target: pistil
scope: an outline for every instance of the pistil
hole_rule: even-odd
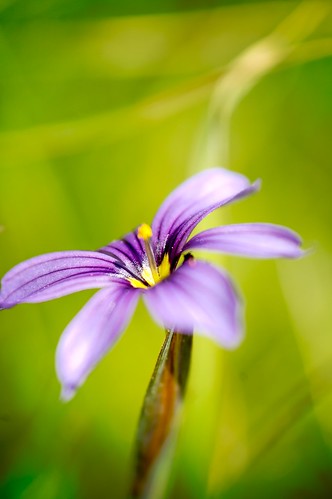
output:
[[[140,225],[137,230],[137,234],[139,239],[143,240],[145,249],[154,283],[160,282],[160,275],[156,263],[151,243],[152,234],[152,230],[149,225],[144,223],[144,224]]]

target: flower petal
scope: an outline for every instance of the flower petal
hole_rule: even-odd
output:
[[[146,304],[154,319],[168,329],[173,329],[178,332],[191,334],[194,329],[198,332],[208,336],[227,348],[233,348],[237,346],[242,338],[242,309],[240,300],[229,277],[223,272],[211,265],[204,262],[189,259],[168,278],[145,292],[143,296]]]
[[[165,252],[169,252],[172,260],[181,253],[183,247],[189,235],[197,224],[207,215],[217,208],[248,195],[258,189],[259,183],[251,184],[245,176],[222,168],[212,168],[199,173],[182,184],[167,197],[155,216],[152,227],[154,245],[156,249],[157,263],[159,264]]]
[[[58,344],[56,355],[56,368],[58,377],[62,385],[62,398],[68,401],[72,397],[77,389],[85,380],[88,375],[98,362],[113,345],[129,321],[134,311],[140,293],[132,288],[113,283],[110,287],[97,292],[74,318],[65,330]]]
[[[129,276],[127,277],[139,277],[144,263],[146,260],[146,255],[142,243],[137,234],[137,230],[128,233],[123,239],[113,241],[99,250],[100,252],[110,256],[123,268],[123,272]]]
[[[197,249],[210,250],[225,253],[256,258],[277,258],[281,257],[290,258],[297,258],[305,253],[300,247],[302,242],[300,237],[293,231],[285,227],[273,224],[259,223],[246,223],[219,227],[204,231],[196,235],[185,244],[184,251],[188,250]]]
[[[103,287],[110,284],[115,278],[116,268],[112,258],[97,252],[81,251],[66,251],[47,254],[32,258],[15,266],[3,277],[0,298],[0,308],[9,308],[19,303],[26,302],[41,302],[56,298],[81,290]]]

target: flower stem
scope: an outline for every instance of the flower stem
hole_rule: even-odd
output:
[[[163,455],[167,459],[166,453],[168,445],[175,437],[183,402],[190,364],[192,344],[192,335],[181,334],[168,330],[146,393],[142,408],[137,431],[134,476],[131,493],[134,498],[160,497],[155,488],[157,483],[159,489],[161,481],[156,478],[163,460]]]

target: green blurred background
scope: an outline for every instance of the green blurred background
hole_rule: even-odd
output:
[[[149,0],[117,2],[110,0],[0,0],[0,255],[0,275],[17,263],[35,255],[58,250],[98,248],[144,222],[150,222],[161,201],[181,181],[199,170],[219,164],[264,181],[261,193],[212,215],[205,224],[263,221],[288,225],[299,232],[312,253],[299,261],[264,261],[213,257],[232,274],[246,301],[246,340],[236,352],[224,352],[207,339],[195,337],[192,368],[182,424],[167,491],[174,499],[327,498],[332,494],[331,299],[332,294],[331,153],[332,111],[332,7],[331,1],[277,1]],[[61,331],[92,294],[88,291],[43,304],[22,306],[0,313],[0,497],[29,499],[126,497],[131,470],[133,441],[142,400],[164,336],[141,304],[124,336],[94,371],[72,401],[62,405],[54,367],[54,354]]]

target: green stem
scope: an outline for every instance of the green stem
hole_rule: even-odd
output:
[[[181,334],[171,331],[167,331],[165,340],[162,347],[144,399],[137,431],[134,476],[131,493],[132,497],[139,498],[151,497],[155,475],[158,471],[162,456],[172,435],[174,436],[180,414],[189,372],[192,344],[192,335]]]

